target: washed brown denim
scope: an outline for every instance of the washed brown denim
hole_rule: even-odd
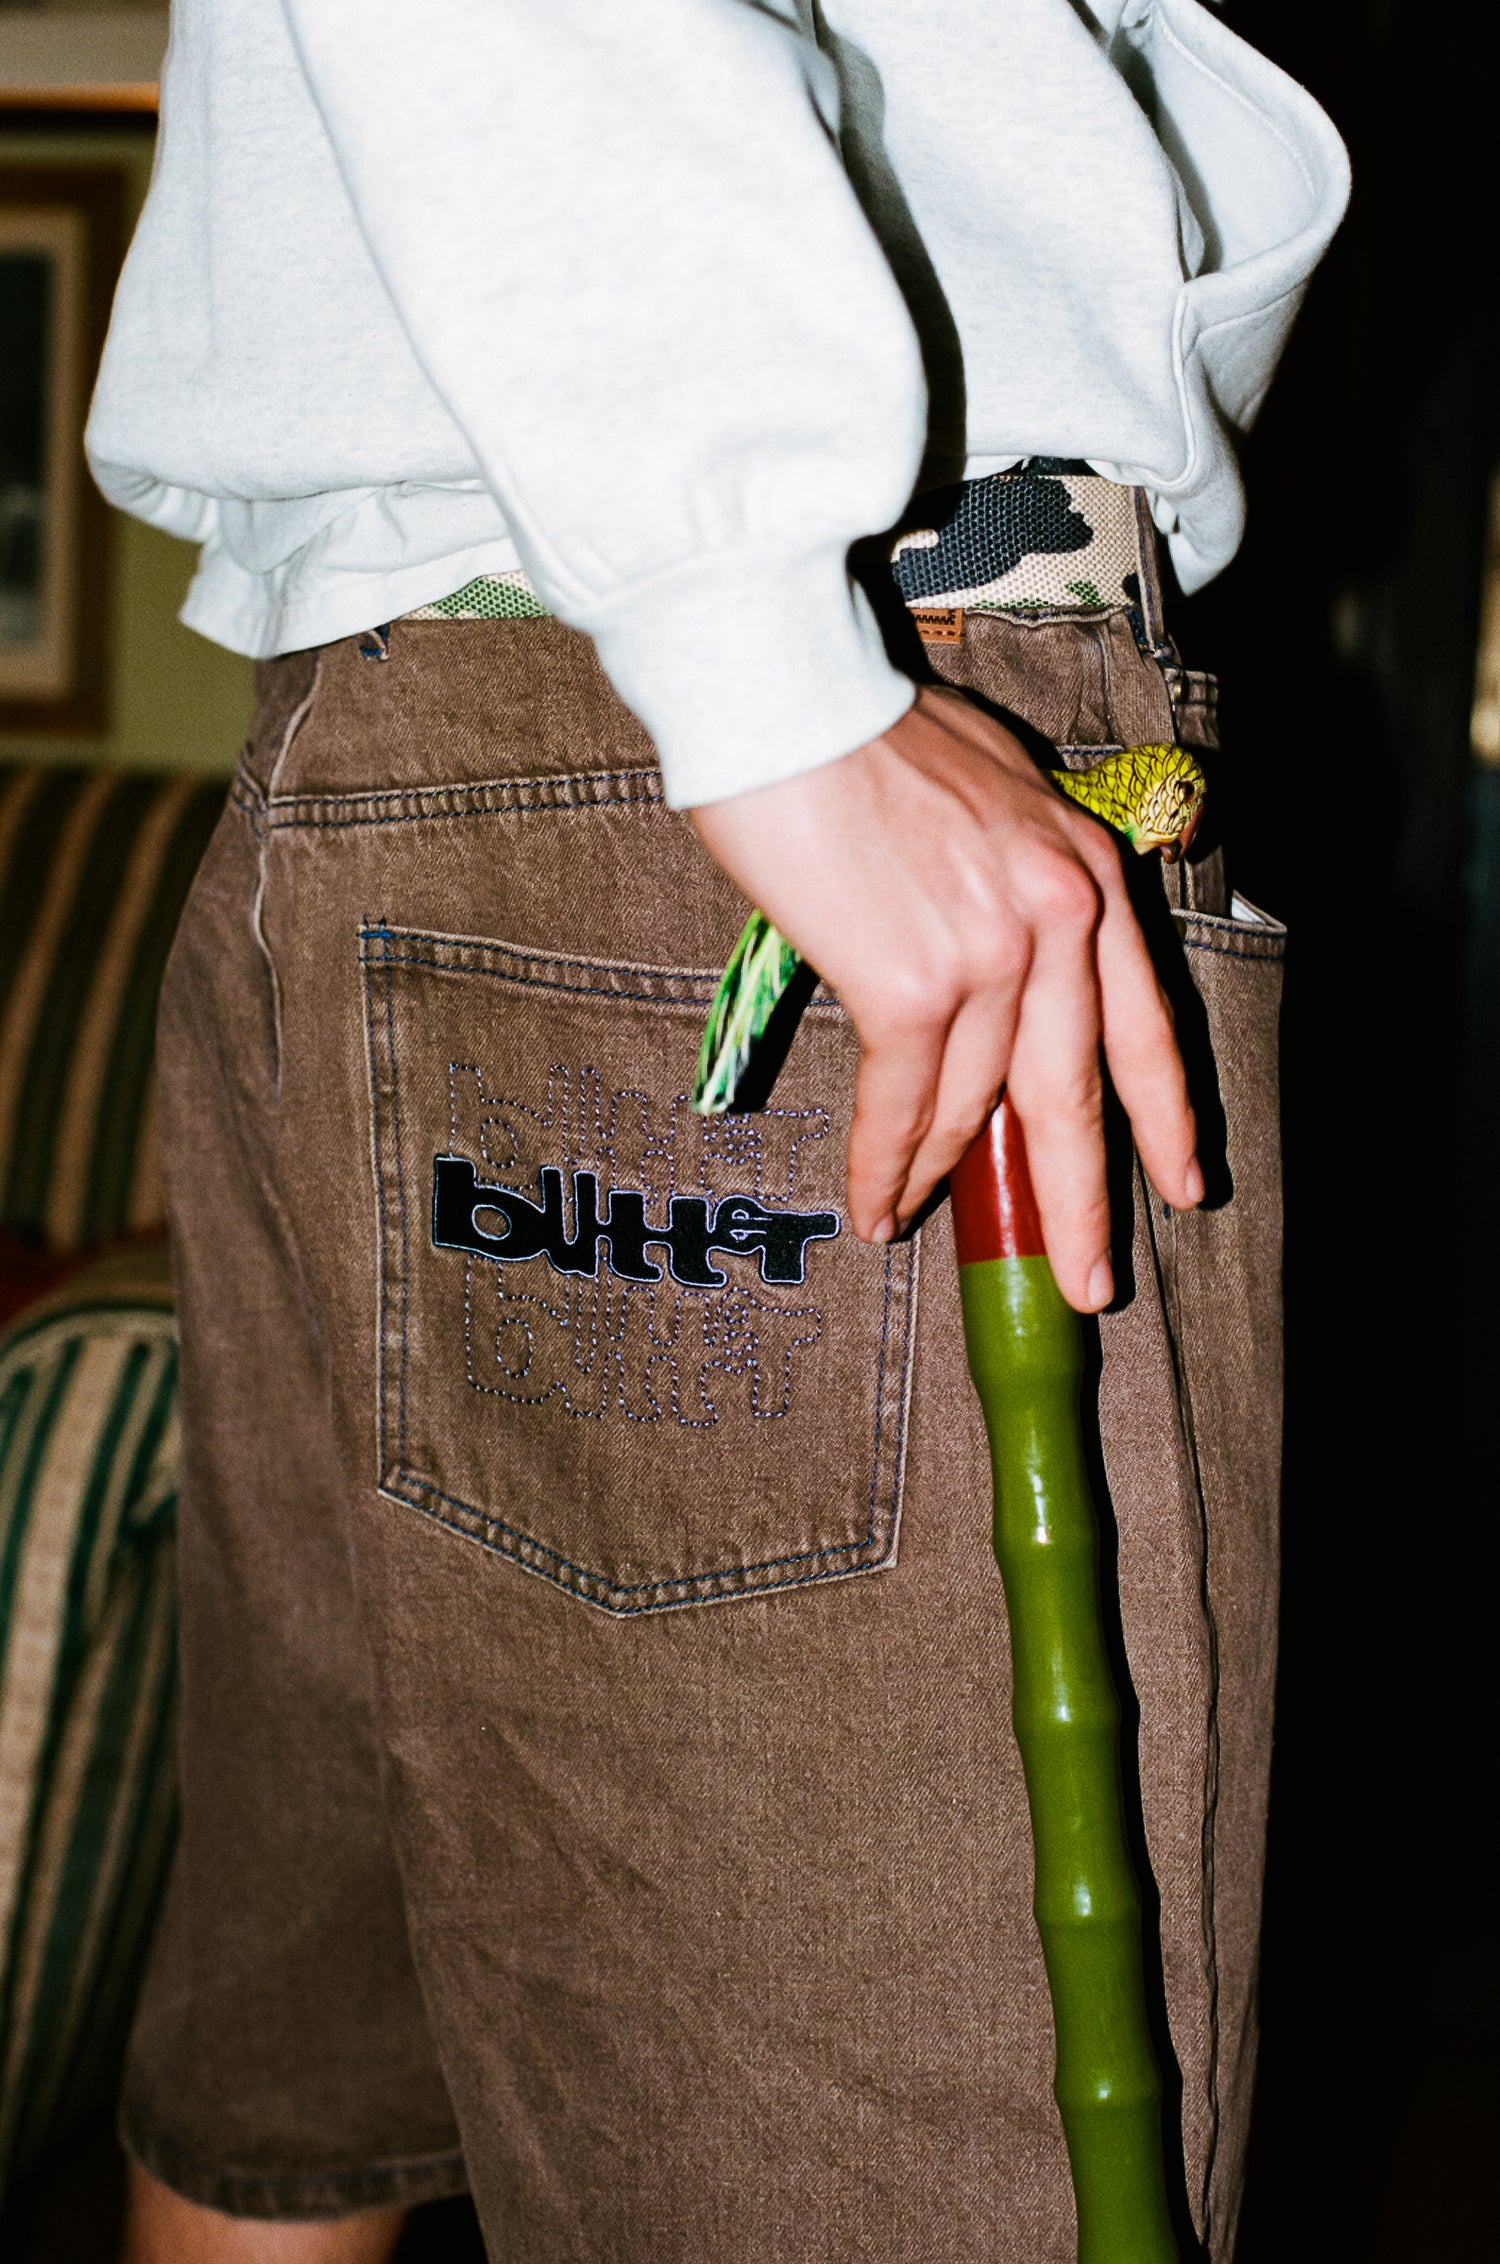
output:
[[[409,624],[264,666],[253,738],[178,938],[162,1009],[161,1098],[184,1338],[184,1822],[179,1861],[132,2050],[123,2122],[132,2151],[183,2194],[244,2215],[312,2215],[472,2188],[496,2264],[1066,2264],[1074,2248],[1021,1773],[1010,1731],[1005,1605],[989,1546],[988,1461],[964,1361],[947,1209],[887,1253],[858,1244],[843,1218],[842,1166],[856,1048],[836,1004],[814,1003],[765,1117],[701,1123],[685,1104],[704,1009],[745,907],[663,800],[650,748],[577,635],[542,621]],[[1200,1075],[1213,1206],[1178,1218],[1124,1171],[1122,1300],[1102,1324],[1098,1408],[1152,1872],[1189,2203],[1216,2261],[1230,2255],[1246,2136],[1273,1661],[1279,1379],[1276,1025],[1282,931],[1220,902],[1212,858],[1154,909]],[[1211,743],[1208,692],[1143,654],[1125,617],[1040,623],[977,618],[930,659],[1069,753],[1173,733]],[[574,1226],[582,1175],[660,1238],[524,1261],[434,1240],[438,1161],[540,1206],[550,1170]],[[798,1278],[768,1279],[766,1218],[825,1215]],[[472,1238],[502,1231],[480,1198],[459,1221]]]

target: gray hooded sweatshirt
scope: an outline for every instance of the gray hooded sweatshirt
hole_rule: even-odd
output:
[[[204,546],[183,618],[231,649],[262,656],[349,634],[520,564],[549,608],[593,637],[609,676],[655,737],[673,803],[704,803],[835,759],[888,727],[912,699],[846,566],[850,543],[891,526],[918,485],[1002,469],[1035,454],[1074,458],[1148,491],[1183,585],[1201,585],[1234,554],[1244,516],[1235,442],[1256,413],[1310,274],[1340,219],[1348,188],[1343,145],[1315,101],[1196,0],[176,0],[154,181],[123,275],[87,438],[96,477],[114,502]]]

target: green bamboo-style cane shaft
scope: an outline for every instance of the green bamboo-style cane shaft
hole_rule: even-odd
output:
[[[1141,1904],[1125,1825],[1121,1710],[1110,1666],[1100,1590],[1098,1532],[1081,1431],[1082,1326],[1057,1287],[1044,1250],[1019,1120],[1004,1095],[991,1122],[952,1175],[951,1190],[967,1356],[989,1437],[994,1488],[994,1548],[1005,1590],[1012,1646],[1012,1716],[1026,1784],[1034,1848],[1034,1903],[1054,2015],[1057,2100],[1068,2150],[1076,2207],[1078,2264],[1178,2264],[1165,2172],[1159,2080],[1146,2003]],[[732,1107],[797,961],[761,914],[747,925],[714,1004],[698,1067],[694,1105],[713,1114]]]
[[[989,1437],[994,1487],[994,1547],[1005,1590],[1012,1645],[1012,1718],[1025,1776],[1034,1848],[1034,1907],[1054,2011],[1057,2098],[1069,2154],[1076,2205],[1079,2264],[1177,2264],[1163,2157],[1160,2082],[1147,2017],[1140,1900],[1125,1825],[1120,1708],[1106,1644],[1100,1595],[1097,1521],[1085,1464],[1079,1415],[1082,1325],[1059,1291],[1042,1247],[1018,1119],[1004,1098],[993,1122],[954,1176],[953,1199],[967,1355]]]

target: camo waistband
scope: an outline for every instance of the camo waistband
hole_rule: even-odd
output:
[[[890,552],[890,570],[904,603],[916,613],[1014,613],[1029,617],[1149,609],[1153,536],[1141,494],[1073,464],[1037,458],[1022,467],[920,496]],[[475,578],[450,596],[410,611],[408,620],[492,621],[542,617],[549,611],[520,569]]]

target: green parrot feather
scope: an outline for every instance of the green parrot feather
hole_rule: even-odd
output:
[[[731,1110],[756,1047],[799,966],[801,957],[762,913],[753,913],[738,939],[711,1006],[698,1060],[692,1106],[702,1114],[718,1114]]]

